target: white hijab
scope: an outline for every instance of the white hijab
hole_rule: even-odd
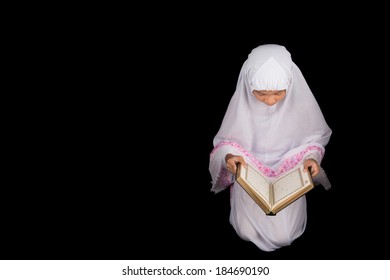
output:
[[[291,55],[284,46],[269,44],[260,46],[252,50],[241,69],[235,91],[229,104],[220,128],[213,141],[214,146],[225,141],[235,142],[251,153],[259,160],[268,166],[272,167],[276,165],[294,149],[312,144],[317,144],[323,147],[328,143],[331,133],[317,102],[297,65],[291,60]],[[285,98],[271,107],[257,100],[251,91],[256,90],[283,90],[287,90]]]

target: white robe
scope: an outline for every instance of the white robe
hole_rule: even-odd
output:
[[[290,54],[283,46],[275,45],[262,45],[252,50],[242,67],[235,91],[229,104],[220,128],[213,141],[214,148],[210,155],[210,164],[209,169],[212,179],[212,186],[211,191],[217,193],[229,187],[231,194],[231,205],[230,222],[240,237],[245,240],[251,241],[263,251],[272,251],[281,247],[289,245],[304,232],[307,220],[306,198],[304,196],[292,203],[274,216],[267,216],[234,179],[234,175],[227,171],[225,157],[227,153],[243,156],[246,162],[250,162],[269,177],[274,178],[293,168],[307,158],[313,158],[320,164],[325,152],[325,147],[330,138],[331,132],[315,99],[300,70],[293,62]],[[256,99],[252,92],[254,90],[286,90],[285,98],[272,106],[268,106]]]

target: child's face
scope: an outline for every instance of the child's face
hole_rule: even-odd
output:
[[[264,103],[269,106],[271,106],[282,100],[286,95],[286,90],[278,90],[274,91],[268,90],[253,90],[253,94],[256,98],[259,101]]]

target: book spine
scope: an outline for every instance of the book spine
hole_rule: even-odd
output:
[[[269,186],[269,193],[270,197],[269,199],[271,207],[271,210],[274,204],[275,199],[274,194],[274,190],[273,185],[270,181]]]

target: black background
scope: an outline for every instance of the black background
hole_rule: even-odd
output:
[[[388,210],[384,197],[388,186],[379,179],[383,174],[381,161],[386,159],[386,139],[377,127],[385,127],[382,80],[378,66],[378,55],[384,48],[372,28],[358,22],[331,27],[325,22],[314,22],[315,16],[302,24],[276,26],[269,23],[227,22],[177,17],[170,23],[146,25],[120,17],[71,27],[65,26],[54,28],[59,36],[52,36],[50,47],[36,48],[46,62],[41,62],[47,75],[42,81],[41,93],[19,99],[20,114],[14,114],[13,120],[18,123],[13,146],[9,150],[14,154],[6,169],[10,180],[3,189],[2,206],[3,218],[1,259],[374,259],[387,258],[389,230],[386,225]],[[253,244],[240,239],[229,224],[229,192],[225,191],[216,195],[210,192],[209,155],[212,149],[212,140],[218,129],[236,84],[240,68],[252,49],[263,43],[283,44],[291,53],[294,61],[303,73],[333,131],[323,162],[333,187],[329,192],[319,187],[308,194],[308,222],[306,232],[291,245],[271,253],[262,252]],[[32,38],[39,47],[46,34],[44,29],[40,36]]]

